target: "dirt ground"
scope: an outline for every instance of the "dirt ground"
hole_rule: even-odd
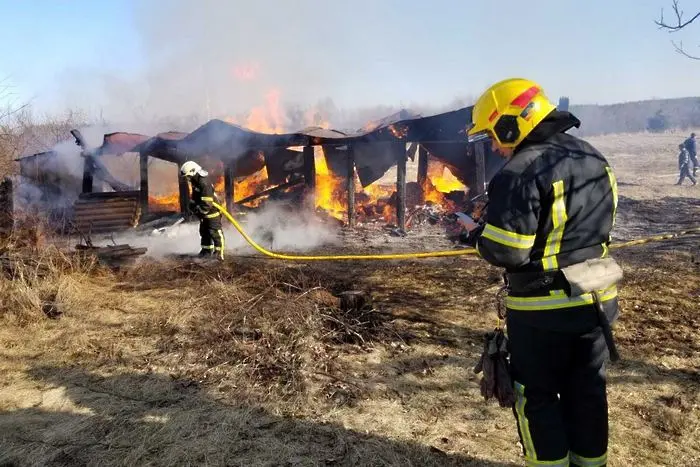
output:
[[[513,413],[481,398],[473,369],[480,353],[483,334],[495,326],[495,294],[500,284],[500,272],[474,257],[378,262],[288,263],[230,255],[223,265],[144,258],[138,265],[116,271],[45,248],[37,253],[11,252],[0,287],[0,465],[435,465],[511,466],[523,464]],[[700,235],[612,250],[626,273],[620,289],[621,317],[614,330],[623,360],[609,365],[610,466],[699,466],[700,462]],[[664,135],[618,135],[588,139],[607,154],[618,178],[620,198],[615,241],[700,226],[700,186],[674,186],[677,174],[676,147],[683,133]],[[437,231],[427,230],[403,238],[367,231],[346,235],[349,251],[450,247]],[[346,290],[365,290],[374,300],[374,309],[350,315],[339,310],[337,295]]]

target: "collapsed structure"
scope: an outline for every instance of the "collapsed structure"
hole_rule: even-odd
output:
[[[447,168],[466,188],[462,195],[472,197],[484,193],[487,181],[501,166],[502,160],[490,152],[489,142],[467,143],[466,125],[471,119],[471,106],[424,118],[403,111],[366,126],[362,131],[352,133],[312,126],[293,133],[275,134],[257,132],[220,120],[211,120],[190,133],[168,132],[151,135],[121,132],[105,134],[101,146],[90,149],[77,129],[71,132],[82,149],[82,171],[80,196],[73,206],[76,226],[96,232],[125,229],[134,226],[156,212],[170,209],[188,214],[188,185],[179,177],[177,193],[167,198],[153,196],[150,189],[149,162],[154,159],[178,166],[187,160],[194,160],[207,169],[217,182],[216,189],[224,194],[225,204],[229,211],[245,209],[265,197],[282,197],[322,207],[354,228],[359,216],[391,212],[398,229],[406,228],[407,199],[414,203],[427,201],[437,191],[429,178],[429,162],[435,161]],[[21,175],[30,179],[49,194],[66,181],[56,179],[50,161],[57,156],[53,150],[19,159]],[[139,185],[124,183],[113,176],[104,163],[107,155],[137,154],[139,165]],[[396,186],[384,193],[383,202],[369,205],[363,195],[365,189],[369,190],[392,168],[396,169]],[[406,163],[418,159],[417,182],[407,182]],[[332,203],[318,203],[319,195]]]

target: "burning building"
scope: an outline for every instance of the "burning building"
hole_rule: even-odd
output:
[[[299,206],[309,206],[352,227],[358,223],[372,219],[382,219],[404,230],[407,224],[407,214],[412,206],[428,203],[459,209],[463,201],[484,192],[486,183],[502,164],[501,159],[492,154],[487,142],[468,144],[465,127],[470,118],[471,106],[454,111],[423,118],[404,111],[368,125],[360,131],[351,133],[313,126],[293,133],[267,133],[255,131],[221,120],[212,120],[190,133],[169,132],[150,135],[120,132],[105,134],[100,147],[88,148],[78,131],[71,132],[81,149],[82,172],[79,195],[73,206],[76,227],[96,231],[107,231],[128,228],[159,214],[177,212],[188,214],[188,185],[177,175],[177,167],[187,160],[197,161],[212,174],[216,189],[231,212],[254,209],[267,199],[282,199]],[[38,182],[48,190],[59,190],[60,182],[51,169],[51,153],[42,153],[20,159],[20,174]],[[138,180],[131,184],[118,180],[108,166],[109,156],[131,154],[138,163]],[[418,166],[415,181],[407,180],[407,162]],[[395,183],[379,184],[392,169],[396,172]],[[153,161],[158,161],[159,172],[154,179]],[[153,191],[154,181],[162,186]]]

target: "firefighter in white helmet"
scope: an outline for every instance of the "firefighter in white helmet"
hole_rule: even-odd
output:
[[[190,209],[200,220],[201,249],[199,255],[203,257],[215,257],[223,261],[225,241],[221,223],[221,213],[212,205],[213,201],[218,201],[214,188],[208,177],[208,172],[195,162],[187,161],[180,168],[180,174],[190,183],[192,190],[192,198],[190,202]]]

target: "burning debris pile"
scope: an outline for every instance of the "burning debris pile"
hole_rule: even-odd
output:
[[[487,172],[494,168],[483,149],[477,158],[474,146],[467,143],[463,130],[472,108],[466,108],[445,114],[424,118],[406,113],[390,117],[352,135],[328,129],[327,125],[310,127],[295,133],[278,133],[284,127],[275,121],[246,121],[246,128],[221,120],[212,120],[190,133],[168,132],[151,136],[124,132],[105,134],[102,146],[90,149],[77,131],[73,134],[80,149],[81,180],[74,176],[69,182],[79,185],[80,205],[73,208],[85,215],[88,204],[95,208],[90,216],[83,215],[76,225],[83,231],[95,231],[96,218],[106,227],[116,226],[120,230],[133,228],[170,215],[188,215],[189,186],[178,174],[178,167],[186,160],[195,160],[207,170],[220,202],[242,220],[248,214],[262,211],[273,203],[281,216],[313,213],[326,224],[336,228],[348,226],[387,231],[400,236],[425,224],[444,226],[451,237],[458,239],[460,229],[453,213],[473,211],[471,199],[482,192]],[[20,160],[21,172],[26,177],[41,176],[54,182],[48,162],[53,154],[46,153],[40,158]],[[110,205],[84,200],[102,195],[112,201]],[[131,201],[121,201],[122,211],[116,212],[117,202],[110,198],[128,195]],[[131,163],[131,174],[124,168]]]

